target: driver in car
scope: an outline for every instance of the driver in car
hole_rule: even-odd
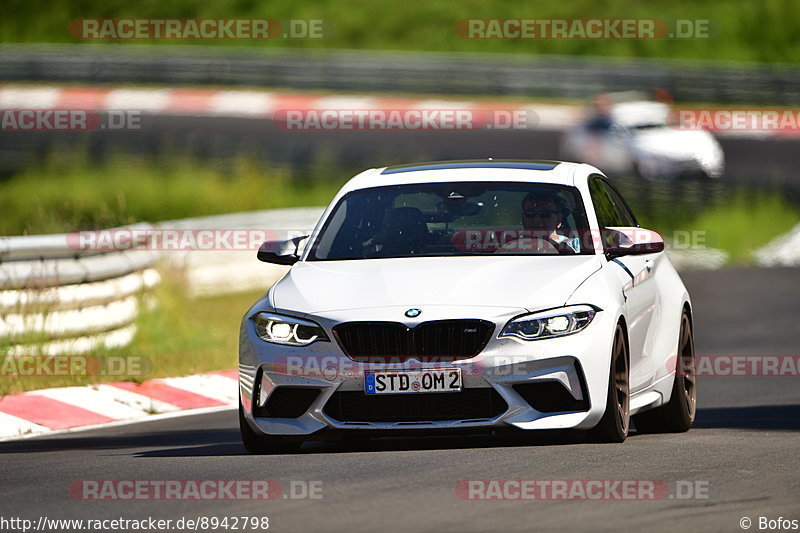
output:
[[[525,196],[522,203],[522,218],[523,228],[534,237],[544,240],[551,245],[557,251],[562,251],[566,253],[579,253],[579,240],[575,238],[570,238],[559,233],[564,221],[565,215],[569,212],[561,196],[554,192],[544,191],[532,191]]]

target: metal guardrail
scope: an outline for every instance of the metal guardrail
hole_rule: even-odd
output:
[[[152,83],[171,85],[199,84],[263,86],[302,89],[420,93],[510,95],[530,97],[586,98],[603,91],[647,90],[663,88],[671,92],[676,101],[787,105],[800,105],[800,68],[794,66],[702,61],[512,54],[483,54],[338,50],[334,51],[222,47],[115,45],[98,44],[62,45],[2,44],[0,48],[0,81],[78,82],[91,84]]]
[[[149,238],[126,250],[101,251],[79,248],[79,234],[0,237],[0,355],[36,355],[79,354],[98,349],[120,347],[130,344],[136,331],[135,321],[143,304],[155,303],[150,292],[162,280],[155,266],[180,270],[190,296],[221,294],[268,287],[284,274],[288,268],[258,262],[255,257],[256,250],[209,250],[205,249],[171,250],[150,249]],[[154,225],[143,223],[107,230],[108,235],[120,230],[139,232],[141,236],[161,231],[226,230],[267,230],[259,232],[279,237],[290,232],[310,232],[319,218],[322,208],[292,208],[168,221]]]
[[[162,262],[166,267],[180,269],[189,297],[198,297],[252,290],[265,289],[270,286],[287,272],[289,267],[263,263],[256,260],[256,250],[237,249],[233,250],[188,250],[163,252]],[[284,239],[303,234],[310,234],[317,223],[324,209],[320,207],[274,209],[159,222],[156,227],[172,230],[197,230],[202,229],[247,231],[252,230],[264,230],[268,239]]]
[[[128,345],[136,331],[134,323],[146,293],[160,282],[159,274],[153,267],[159,255],[147,249],[105,252],[78,250],[68,234],[0,238],[0,352],[11,355],[83,353],[99,348],[110,348]],[[139,223],[135,228],[144,229],[152,226]]]

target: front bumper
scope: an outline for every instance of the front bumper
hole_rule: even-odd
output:
[[[336,341],[314,343],[306,347],[282,346],[265,342],[256,336],[252,321],[246,317],[242,324],[240,339],[240,395],[246,419],[256,433],[299,437],[338,431],[350,433],[380,434],[413,430],[429,430],[436,432],[510,428],[527,430],[546,429],[589,429],[598,423],[605,409],[615,317],[600,311],[586,329],[576,334],[559,338],[531,341],[496,337],[500,330],[519,310],[504,310],[492,317],[469,315],[461,308],[455,315],[442,310],[442,316],[487,319],[495,323],[495,330],[485,348],[475,357],[458,361],[361,363],[349,358]],[[399,394],[377,398],[364,395],[364,372],[371,370],[409,370],[456,367],[461,369],[463,392]],[[381,401],[388,411],[385,416],[358,415],[358,406],[373,400]],[[307,317],[319,322],[333,340],[331,329],[345,317]],[[473,410],[460,404],[449,417],[446,403],[463,401],[475,406]],[[349,313],[346,320],[358,320]],[[429,399],[431,409],[425,409]]]

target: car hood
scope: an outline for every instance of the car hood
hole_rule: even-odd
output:
[[[680,130],[672,128],[655,128],[636,132],[633,138],[633,145],[636,149],[663,157],[680,160],[704,160],[716,155],[718,144],[710,133],[700,130]]]
[[[597,255],[578,256],[504,256],[444,257],[298,262],[275,286],[271,294],[273,306],[277,309],[311,314],[343,310],[400,306],[417,307],[424,305],[472,307],[498,307],[525,312],[563,305],[578,286],[601,267]]]

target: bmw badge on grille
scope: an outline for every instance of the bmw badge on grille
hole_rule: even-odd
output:
[[[416,317],[420,315],[422,311],[421,310],[416,308],[411,308],[413,309],[408,309],[405,313],[406,318],[407,317],[412,318]]]

